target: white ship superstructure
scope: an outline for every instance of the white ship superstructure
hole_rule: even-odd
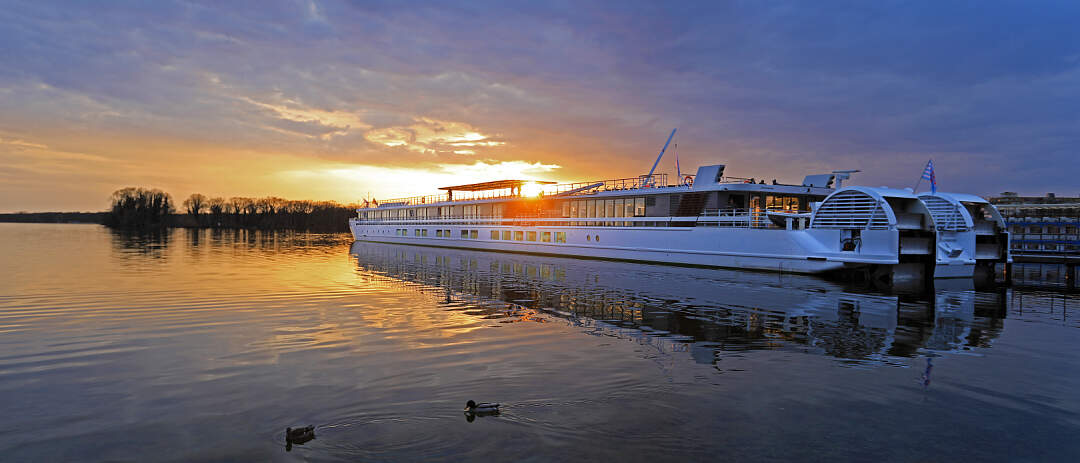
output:
[[[1001,216],[985,199],[970,195],[941,193],[917,195],[910,190],[833,185],[848,177],[851,170],[808,176],[798,185],[724,176],[724,165],[707,165],[671,184],[665,174],[557,185],[550,182],[507,180],[446,187],[440,195],[367,202],[349,224],[355,240],[460,248],[803,273],[819,273],[844,269],[864,269],[872,278],[892,279],[901,268],[907,276],[970,277],[977,267],[1009,261],[1008,234]]]

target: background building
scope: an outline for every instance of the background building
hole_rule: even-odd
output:
[[[1059,197],[1052,193],[1039,197],[1024,197],[1012,192],[1004,192],[1000,196],[990,198],[990,202],[994,204],[1004,217],[1012,234],[1011,243],[1013,254],[1064,255],[1075,256],[1080,255],[1080,197]]]

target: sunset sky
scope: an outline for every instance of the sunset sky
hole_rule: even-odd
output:
[[[935,159],[939,189],[991,194],[1003,191],[1080,195],[1080,3],[1070,2],[699,2],[380,2],[292,1],[212,2],[162,0],[150,2],[0,1],[0,211],[104,210],[112,191],[129,185],[162,188],[179,201],[195,191],[212,196],[268,196],[353,202],[370,193],[378,198],[433,193],[438,186],[506,178],[581,180],[635,176],[647,172],[671,128],[678,127],[678,153],[685,170],[704,163],[726,163],[730,175],[799,182],[805,174],[858,168],[857,184],[912,187],[929,157]],[[674,171],[672,158],[661,169]]]

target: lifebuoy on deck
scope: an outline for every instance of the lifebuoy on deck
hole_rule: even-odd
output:
[[[683,184],[689,187],[693,185],[694,181],[693,177],[689,175],[686,175],[683,180]]]

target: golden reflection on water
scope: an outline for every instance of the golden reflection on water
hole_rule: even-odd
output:
[[[89,225],[0,225],[0,251],[17,263],[0,284],[0,415],[17,418],[1,430],[0,454],[11,461],[130,460],[133,455],[166,455],[179,460],[270,461],[294,457],[315,460],[384,460],[567,459],[671,458],[797,459],[806,455],[806,442],[843,442],[867,447],[819,446],[814,456],[856,459],[883,449],[910,449],[910,441],[927,442],[922,459],[990,459],[1010,452],[967,443],[1004,432],[1018,438],[1008,445],[1024,455],[1043,455],[1047,439],[1065,443],[1077,428],[1079,379],[1059,372],[1077,369],[1075,330],[1080,325],[1063,307],[1076,302],[1074,295],[1021,290],[1002,292],[943,290],[917,297],[869,292],[814,278],[371,244],[353,244],[347,235],[180,229],[152,236],[114,233]],[[281,444],[283,427],[316,424],[318,438],[286,455]],[[506,402],[504,414],[467,422],[460,412],[465,399]],[[920,379],[934,358],[933,385]],[[869,431],[885,424],[904,433]]]

